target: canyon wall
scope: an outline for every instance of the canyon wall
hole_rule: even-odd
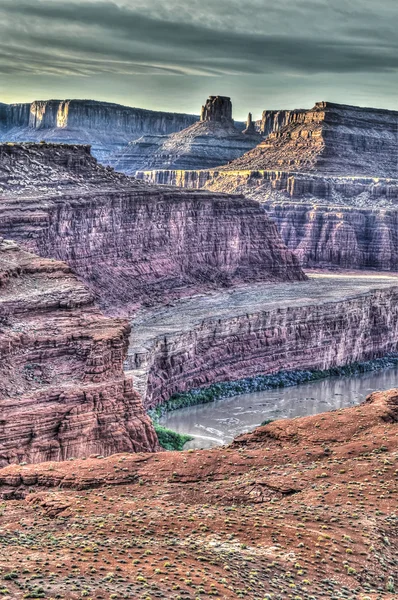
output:
[[[11,462],[38,462],[50,460],[65,460],[71,457],[86,457],[93,453],[107,455],[117,452],[153,451],[159,448],[156,435],[151,422],[143,410],[141,399],[133,388],[132,379],[126,377],[123,371],[123,361],[127,352],[130,325],[125,320],[105,318],[94,305],[93,296],[72,273],[66,264],[52,259],[44,259],[22,250],[14,243],[0,238],[0,467]]]
[[[362,177],[327,176],[314,173],[296,173],[273,170],[222,170],[218,169],[204,170],[171,170],[139,171],[136,175],[137,179],[156,185],[172,185],[178,187],[190,189],[204,189],[229,193],[242,193],[261,202],[268,200],[297,201],[304,201],[339,206],[376,207],[381,206],[393,208],[398,202],[398,178]]]
[[[302,266],[309,268],[375,269],[389,271],[398,271],[398,210],[385,208],[377,209],[364,209],[352,207],[335,207],[315,206],[311,204],[274,202],[270,201],[264,204],[265,210],[276,224],[284,242],[294,253]]]
[[[165,135],[181,130],[198,121],[199,117],[195,115],[146,110],[112,103],[73,99],[71,100],[59,100],[37,101],[30,104],[18,104],[4,105],[0,107],[0,141],[48,141],[74,144],[79,143],[92,145],[94,155],[106,164],[115,151],[119,150],[133,140],[145,134]]]
[[[247,126],[242,133],[242,125],[238,129],[232,118],[232,104],[230,98],[219,96],[211,96],[202,107],[200,122],[194,124],[163,139],[145,136],[113,156],[110,165],[129,174],[135,174],[136,170],[163,169],[201,169],[212,168],[220,164],[227,163],[241,156],[256,146],[262,138],[255,130],[254,126]]]
[[[300,118],[301,113],[306,112],[306,109],[296,109],[292,110],[264,110],[261,119],[258,123],[258,129],[261,134],[266,137],[272,133],[279,132],[282,128]]]
[[[75,100],[59,100],[35,101],[30,104],[19,104],[3,105],[1,127],[6,130],[16,127],[40,130],[44,133],[48,129],[69,129],[73,130],[90,129],[110,134],[119,131],[133,137],[148,133],[166,135],[190,125],[197,121],[199,117],[195,115],[146,110],[112,103],[87,100]]]
[[[315,171],[319,173],[356,176],[397,177],[398,171],[397,159],[398,147],[398,111],[359,107],[322,102],[318,102],[310,111],[295,111],[287,116],[287,124],[273,132],[255,148],[223,168],[227,170],[273,170],[293,172],[302,172]]]
[[[381,278],[373,280],[370,276],[356,279],[353,275],[344,279],[331,276],[316,278],[301,284],[277,284],[265,287],[254,286],[248,291],[238,291],[189,303],[177,304],[172,308],[145,314],[133,321],[133,332],[126,367],[133,375],[146,407],[153,407],[170,398],[171,394],[216,383],[286,370],[324,369],[375,358],[398,349],[398,278]]]
[[[85,148],[41,145],[6,146],[0,152],[0,187],[3,191],[0,206],[0,234],[16,240],[26,248],[43,256],[65,260],[83,279],[95,293],[103,308],[128,314],[141,303],[154,304],[200,290],[256,281],[301,280],[306,278],[292,253],[283,245],[275,226],[257,203],[240,196],[234,196],[205,191],[191,191],[149,186],[98,165]],[[38,183],[33,195],[31,186],[34,181]]]
[[[315,173],[292,173],[280,171],[237,171],[209,170],[187,171],[170,170],[166,171],[139,172],[136,177],[152,183],[195,189],[204,189],[242,194],[260,202],[266,212],[276,224],[284,242],[294,252],[302,266],[309,267],[369,268],[398,271],[398,179],[391,179],[372,177],[348,177],[328,176]]]

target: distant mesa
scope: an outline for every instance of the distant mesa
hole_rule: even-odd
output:
[[[232,105],[230,97],[218,96],[210,96],[202,107],[200,121],[180,131],[163,138],[151,139],[149,143],[153,147],[149,149],[147,140],[142,138],[115,156],[111,166],[132,175],[139,170],[157,170],[172,169],[183,170],[210,169],[222,163],[227,163],[236,159],[255,147],[261,141],[261,137],[256,131],[251,116],[243,133],[243,124],[239,130],[232,117]]]
[[[148,182],[232,193],[241,193],[260,202],[276,224],[284,242],[297,256],[301,265],[311,268],[337,268],[398,270],[398,127],[398,111],[342,105],[328,102],[317,102],[312,109],[264,111],[259,128],[264,137],[257,146],[238,158],[207,170],[137,172],[137,177]],[[252,129],[250,116],[247,129]]]
[[[147,110],[112,103],[87,100],[68,99],[66,100],[49,100],[7,105],[0,103],[0,141],[38,142],[42,140],[59,143],[78,144],[91,144],[94,157],[106,164],[110,155],[124,147],[130,142],[144,135],[167,135],[185,128],[199,120],[199,116],[186,114]]]
[[[398,117],[397,111],[341,105],[328,102],[317,102],[311,110],[264,112],[261,127],[262,131],[269,134],[258,146],[229,164],[223,166],[223,170],[273,170],[289,172],[313,172],[334,175],[397,177],[398,133],[397,125]]]

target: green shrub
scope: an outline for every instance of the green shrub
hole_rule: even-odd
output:
[[[191,436],[187,435],[180,434],[171,430],[161,426],[155,423],[154,426],[158,439],[159,443],[164,449],[169,450],[174,450],[181,451],[185,443],[193,439]]]

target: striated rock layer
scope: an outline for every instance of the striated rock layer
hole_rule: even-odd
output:
[[[154,111],[124,106],[118,104],[88,100],[75,100],[58,100],[36,101],[30,104],[22,104],[0,105],[0,141],[39,141],[43,140],[55,142],[92,144],[94,156],[105,163],[114,151],[145,134],[164,135],[183,129],[196,122],[199,117],[194,115]]]
[[[93,453],[108,455],[117,452],[152,451],[158,449],[157,437],[130,378],[123,374],[123,363],[127,350],[130,328],[126,320],[105,318],[94,306],[92,295],[76,278],[65,263],[41,258],[21,250],[14,242],[0,240],[0,467],[11,462],[57,460],[87,456]]]
[[[110,158],[108,162],[116,171],[124,173],[128,175],[134,175],[139,170],[145,170],[153,155],[157,152],[159,148],[168,138],[168,136],[151,134],[146,134],[128,144],[119,151],[114,153]]]
[[[275,226],[257,203],[242,197],[203,191],[188,191],[149,186],[98,165],[86,148],[48,145],[0,145],[0,184],[3,194],[0,198],[0,233],[21,243],[24,247],[41,255],[65,260],[87,283],[105,308],[129,314],[139,304],[161,302],[196,291],[250,281],[303,280],[305,276],[291,252],[282,243]]]
[[[214,597],[226,600],[274,598],[395,598],[398,548],[396,505],[396,461],[398,418],[398,390],[374,393],[360,406],[303,418],[276,421],[238,439],[230,446],[207,451],[160,453],[153,455],[116,455],[106,459],[7,467],[0,472],[0,494],[4,500],[0,517],[0,567],[6,576],[7,593],[13,598],[34,597],[36,579],[32,579],[32,569],[46,568],[51,575],[46,578],[46,595],[74,600],[81,594],[82,582],[92,598],[135,598],[151,596],[167,599],[182,597]],[[95,569],[88,557],[94,554]],[[83,555],[76,560],[77,547]]]
[[[145,407],[152,407],[168,399],[172,394],[222,381],[229,381],[256,375],[275,373],[282,370],[324,369],[375,358],[398,349],[398,277],[352,273],[348,275],[311,275],[308,282],[269,285],[259,284],[176,302],[172,307],[165,307],[143,312],[135,317],[132,323],[133,329],[126,367],[133,374],[136,386],[143,398]]]
[[[398,210],[385,208],[375,209],[367,209],[351,207],[338,207],[316,206],[311,204],[275,202],[270,201],[264,204],[267,213],[277,225],[283,240],[298,258],[301,265],[310,268],[316,267],[329,268],[358,269],[363,268],[390,271],[398,271]]]
[[[313,173],[292,173],[284,171],[244,170],[227,170],[213,169],[211,170],[176,170],[140,171],[136,174],[136,178],[155,185],[170,185],[190,189],[204,189],[229,193],[241,193],[262,203],[269,201],[297,201],[334,206],[353,206],[361,208],[366,207],[374,208],[381,207],[395,208],[398,204],[398,178],[332,176]]]
[[[157,171],[137,173],[139,178],[152,183],[174,185],[178,187],[219,191],[242,194],[260,202],[268,214],[276,224],[284,242],[296,255],[301,265],[306,267],[359,268],[398,271],[398,179],[370,177],[347,177],[329,176],[313,173],[292,173],[277,171],[239,171],[203,170],[199,171]]]
[[[335,104],[327,102],[317,102],[313,109],[306,111],[294,111],[287,119],[287,124],[279,130],[273,132],[253,150],[223,168],[227,170],[273,170],[293,172],[297,171],[302,172],[315,171],[319,173],[360,176],[368,175],[380,177],[398,177],[397,155],[398,151],[398,111],[359,107]]]
[[[278,132],[287,125],[294,122],[299,119],[301,114],[308,111],[305,109],[296,109],[292,110],[263,110],[262,117],[258,125],[260,133],[264,136],[268,136],[272,133]]]
[[[161,169],[201,169],[212,168],[222,163],[230,162],[255,147],[262,138],[255,130],[254,125],[247,124],[244,132],[238,129],[232,118],[232,104],[229,97],[211,96],[202,108],[200,121],[183,130],[173,134],[164,139],[143,138],[113,157],[112,166],[125,172],[133,174],[138,170]]]

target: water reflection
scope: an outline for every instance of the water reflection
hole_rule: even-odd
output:
[[[359,404],[367,395],[376,390],[382,390],[398,387],[398,367],[347,377],[332,378],[293,387],[248,394],[220,400],[207,404],[177,410],[162,417],[161,424],[175,431],[194,436],[194,440],[186,444],[185,448],[207,448],[228,443],[239,434],[251,430],[268,419],[292,418],[298,416],[304,416]]]

